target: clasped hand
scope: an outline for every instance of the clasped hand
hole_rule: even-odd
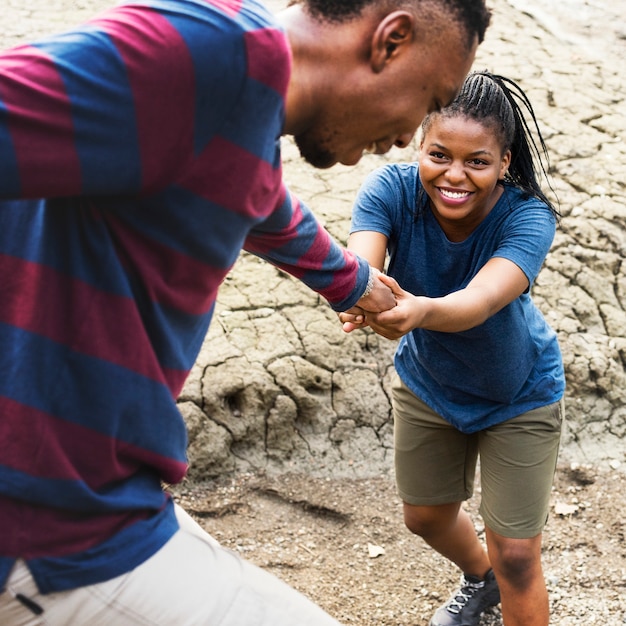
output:
[[[339,318],[343,325],[344,332],[348,333],[361,328],[370,327],[378,334],[388,339],[397,339],[416,327],[409,317],[416,299],[412,294],[403,290],[394,278],[381,273],[376,276],[375,280],[388,288],[393,296],[394,302],[390,307],[376,311],[371,311],[364,308],[368,305],[366,297],[359,301],[359,304],[346,311],[339,314]]]

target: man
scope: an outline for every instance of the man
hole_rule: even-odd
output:
[[[306,207],[288,193],[281,180],[279,135],[293,134],[305,158],[318,167],[356,163],[366,148],[380,153],[408,143],[425,113],[452,100],[470,66],[490,18],[482,0],[400,0],[329,3],[312,0],[289,8],[276,19],[254,0],[154,0],[121,4],[74,31],[0,54],[0,270],[3,280],[0,323],[0,624],[90,624],[234,624],[336,624],[330,617],[281,582],[221,548],[170,501],[161,484],[181,481],[186,470],[186,433],[175,401],[208,328],[219,285],[243,247],[288,271],[326,298],[336,311],[355,306],[378,312],[395,305],[392,295],[364,261],[336,245]]]

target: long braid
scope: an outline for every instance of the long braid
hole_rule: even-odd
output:
[[[544,201],[558,217],[558,211],[542,190],[538,180],[536,166],[540,168],[541,173],[554,193],[548,173],[549,165],[549,154],[535,115],[531,102],[521,88],[513,80],[497,75],[485,74],[490,77],[498,84],[512,107],[516,119],[515,133],[511,147],[512,159],[506,179],[530,194]],[[539,144],[535,141],[530,127],[519,104],[520,101],[528,112],[532,120]]]

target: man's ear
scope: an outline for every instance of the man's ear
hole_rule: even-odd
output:
[[[372,41],[370,61],[371,66],[374,72],[378,73],[382,71],[387,63],[413,41],[413,35],[415,24],[415,18],[411,13],[404,11],[395,11],[385,16],[379,23],[372,36]]]

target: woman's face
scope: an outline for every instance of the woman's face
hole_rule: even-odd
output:
[[[502,188],[496,184],[504,177],[511,157],[510,150],[504,150],[496,133],[490,126],[461,115],[450,117],[435,114],[420,143],[419,172],[423,187],[430,199],[432,211],[449,239],[458,241],[467,237],[489,213],[502,193]]]

